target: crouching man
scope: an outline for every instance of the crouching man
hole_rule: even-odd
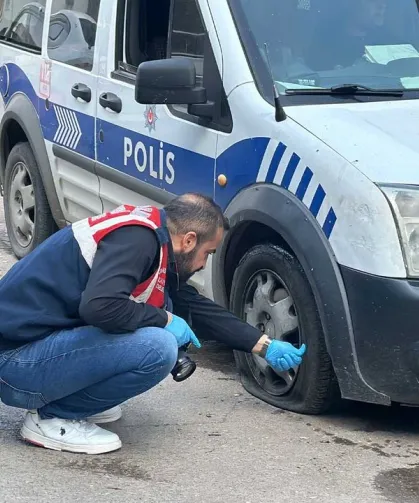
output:
[[[202,295],[186,282],[196,272],[204,268],[208,258],[218,247],[229,225],[221,210],[211,199],[198,194],[186,194],[173,200],[162,209],[124,205],[108,213],[80,221],[57,232],[15,265],[0,281],[0,398],[4,404],[28,410],[20,433],[26,441],[46,448],[99,455],[122,447],[119,436],[96,425],[118,419],[121,415],[120,404],[151,389],[168,376],[175,365],[179,347],[192,342],[199,349],[200,344],[185,317],[196,330],[235,349],[262,355],[275,370],[284,371],[301,363],[306,347],[296,348],[288,343],[271,339]]]

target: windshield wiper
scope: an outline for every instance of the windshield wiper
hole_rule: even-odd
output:
[[[284,92],[289,95],[334,95],[332,94],[341,95],[354,95],[377,96],[391,96],[398,97],[403,96],[403,90],[395,89],[376,89],[357,84],[342,84],[330,88],[296,89],[288,89]]]

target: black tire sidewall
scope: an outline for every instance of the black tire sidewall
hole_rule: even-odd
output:
[[[318,391],[319,384],[324,383],[326,367],[328,364],[331,377],[333,373],[332,365],[328,356],[321,324],[315,300],[310,285],[298,260],[292,255],[277,245],[263,244],[253,248],[244,256],[235,272],[233,279],[230,302],[230,308],[234,313],[242,318],[243,298],[248,282],[260,270],[270,270],[278,274],[283,281],[294,302],[299,321],[299,326],[301,342],[306,344],[307,348],[294,385],[288,393],[280,397],[275,397],[261,388],[251,373],[247,360],[248,356],[241,352],[235,351],[236,362],[243,378],[243,384],[265,401],[279,407],[299,412],[316,413],[320,409]]]
[[[25,142],[14,146],[8,157],[6,165],[4,181],[4,207],[6,224],[8,235],[13,251],[17,258],[22,258],[27,255],[46,239],[57,229],[51,213],[47,198],[40,173],[34,156],[29,144]],[[27,247],[22,247],[16,239],[10,212],[10,201],[11,179],[14,167],[18,162],[22,162],[26,167],[29,173],[32,183],[35,201],[35,206],[34,231],[32,241]]]

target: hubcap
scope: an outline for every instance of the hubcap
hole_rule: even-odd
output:
[[[301,343],[298,318],[293,300],[281,278],[275,272],[266,270],[257,272],[248,282],[244,296],[244,313],[246,321],[253,326],[258,328],[271,338],[288,342],[299,346]],[[280,396],[290,391],[294,384],[298,369],[291,369],[285,372],[276,372],[269,365],[264,358],[251,354],[247,354],[248,362],[255,379],[264,390],[275,396]]]
[[[20,162],[14,166],[11,178],[10,197],[10,213],[13,229],[13,234],[20,246],[24,248],[28,247],[32,243],[35,224],[35,203],[34,192],[31,178],[28,170],[24,163]]]

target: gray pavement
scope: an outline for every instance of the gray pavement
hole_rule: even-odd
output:
[[[214,503],[303,503],[308,502],[359,503],[380,502],[419,503],[419,410],[404,408],[390,409],[365,405],[344,403],[338,414],[319,417],[302,416],[278,410],[252,397],[243,390],[236,374],[231,352],[216,344],[207,343],[195,357],[199,367],[193,377],[180,385],[169,379],[146,394],[123,405],[124,418],[108,427],[120,435],[124,448],[114,453],[94,457],[49,451],[24,444],[18,434],[23,412],[0,404],[0,503],[29,502],[75,502]],[[15,262],[9,249],[0,208],[0,277]]]

